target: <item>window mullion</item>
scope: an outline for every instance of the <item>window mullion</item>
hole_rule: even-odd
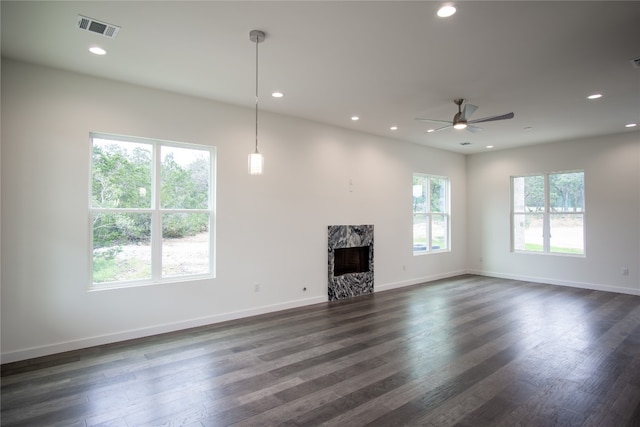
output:
[[[450,221],[451,209],[451,188],[450,183],[445,190],[445,207],[446,211],[443,216],[446,222],[445,225],[446,226],[445,233],[446,243],[446,247],[449,251],[451,248]]]
[[[432,236],[433,220],[433,216],[429,209],[429,213],[427,213],[426,218],[426,235],[427,233],[426,239],[427,251],[431,251],[433,248]]]
[[[446,230],[445,229],[446,243],[447,249],[451,250],[451,243],[450,222],[450,214],[448,213],[444,215]]]
[[[152,275],[152,280],[160,280],[162,275],[162,216],[160,208],[161,198],[161,159],[160,146],[154,143],[153,156],[153,202],[152,225],[151,237]]]
[[[544,173],[544,204],[543,227],[543,253],[550,253],[550,216],[549,175]]]
[[[432,230],[433,224],[431,208],[431,177],[428,177],[425,181],[425,191],[426,195],[425,199],[426,201],[425,205],[426,219],[427,224],[426,225],[426,241],[427,251],[431,251],[433,247],[432,236]]]

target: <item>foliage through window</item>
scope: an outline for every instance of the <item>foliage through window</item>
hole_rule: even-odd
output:
[[[585,254],[584,233],[584,218],[585,212],[584,189],[584,172],[580,171],[548,174],[512,177],[512,246],[514,251],[581,255]]]
[[[450,205],[449,200],[450,182],[447,177],[435,176],[413,173],[413,254],[420,254],[438,251],[450,250]]]
[[[92,229],[92,282],[95,289],[116,285],[161,282],[179,278],[212,276],[214,272],[213,236],[214,224],[214,180],[215,148],[143,139],[91,134],[92,150],[91,173],[92,180],[90,210]]]

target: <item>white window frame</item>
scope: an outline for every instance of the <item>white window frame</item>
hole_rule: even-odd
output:
[[[557,212],[552,211],[550,200],[550,176],[555,175],[578,173],[582,173],[584,187],[584,170],[573,170],[571,171],[563,171],[513,176],[511,178],[511,193],[510,202],[511,210],[510,221],[511,229],[510,233],[511,241],[511,251],[515,253],[538,254],[559,256],[586,257],[586,201],[583,193],[583,206],[581,211]],[[551,224],[553,216],[559,216],[562,215],[582,215],[582,253],[572,253],[556,251],[552,251],[551,242],[552,237],[551,232]],[[544,209],[540,212],[515,211],[515,179],[538,176],[543,178],[543,187]],[[537,251],[522,249],[516,249],[515,235],[516,215],[542,215],[542,232],[543,246],[542,251]]]
[[[89,290],[101,290],[137,286],[208,279],[216,277],[215,251],[216,231],[215,192],[216,184],[216,147],[140,137],[136,137],[90,132],[89,174],[89,196],[88,200],[89,212]],[[114,141],[147,144],[152,147],[152,191],[150,208],[97,208],[92,206],[93,154],[93,138]],[[151,278],[147,279],[95,283],[93,279],[93,251],[94,245],[93,215],[99,213],[147,213],[151,215]],[[201,150],[209,153],[210,167],[208,205],[207,209],[182,209],[164,208],[160,206],[161,175],[161,147],[169,147]],[[178,275],[162,278],[162,215],[173,213],[207,213],[209,217],[209,272],[200,274]]]
[[[451,251],[451,206],[450,201],[451,197],[451,181],[449,177],[430,174],[420,173],[413,172],[412,176],[412,227],[415,227],[416,218],[416,214],[425,215],[426,219],[425,223],[426,227],[426,241],[424,249],[416,249],[415,240],[415,236],[412,229],[412,250],[414,256],[418,256]],[[427,209],[423,212],[414,212],[415,204],[414,200],[416,191],[413,182],[416,177],[427,180],[427,188],[430,188],[430,181],[432,178],[445,180],[445,192],[444,212],[431,212],[431,204],[430,199],[431,193],[429,189],[425,194],[427,199],[424,204]],[[445,224],[445,231],[446,247],[442,248],[434,248],[433,235],[433,216],[443,216]]]

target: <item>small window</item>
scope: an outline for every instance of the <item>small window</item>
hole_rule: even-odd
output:
[[[214,276],[214,189],[215,149],[210,147],[143,139],[91,134],[92,153],[91,164],[91,188],[90,213],[92,228],[91,241],[92,263],[92,289],[209,277]]]
[[[584,188],[584,172],[578,171],[537,175],[512,177],[512,247],[514,251],[539,253],[585,255],[585,232],[584,221],[585,211]]]
[[[445,177],[413,173],[413,251],[414,255],[450,250],[450,205],[449,201],[450,187],[449,178]]]

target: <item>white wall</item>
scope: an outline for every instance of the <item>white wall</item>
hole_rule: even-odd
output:
[[[5,60],[2,64],[2,168],[1,173],[2,283],[2,362],[6,362],[264,312],[327,301],[327,226],[333,224],[375,224],[375,287],[377,291],[463,273],[466,267],[466,161],[464,156],[277,115],[260,113],[260,150],[265,156],[265,176],[251,178],[246,171],[246,157],[253,148],[254,114],[253,110]],[[90,266],[88,208],[90,144],[88,135],[93,131],[217,146],[217,275],[216,279],[93,292],[87,292]],[[450,176],[452,184],[452,252],[413,258],[411,250],[411,197],[412,171]],[[255,282],[262,284],[260,293],[252,291]],[[354,192],[349,192],[349,179],[353,181]]]
[[[639,272],[640,248],[640,132],[633,131],[611,136],[541,145],[518,149],[499,151],[469,156],[467,160],[468,220],[468,267],[471,272],[487,275],[635,294],[640,294]],[[585,191],[586,257],[581,257],[514,253],[510,252],[510,176],[572,170],[585,170]],[[622,276],[622,267],[629,268],[629,276]]]

